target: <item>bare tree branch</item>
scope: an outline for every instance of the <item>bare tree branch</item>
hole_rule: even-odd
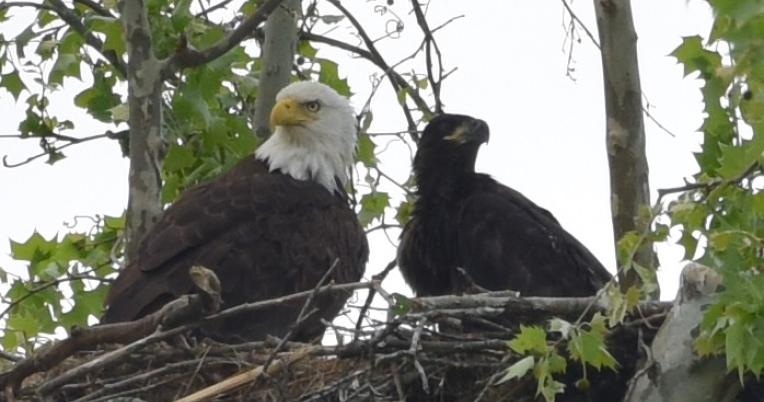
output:
[[[35,160],[58,152],[73,145],[79,144],[99,139],[106,138],[118,140],[124,140],[129,134],[129,130],[123,130],[118,132],[108,131],[102,134],[79,138],[54,133],[50,133],[39,136],[24,136],[20,134],[14,135],[2,135],[0,138],[31,139],[36,139],[40,140],[51,139],[63,141],[67,141],[69,143],[59,146],[52,146],[44,152],[31,156],[19,162],[12,163],[8,162],[8,155],[4,155],[2,159],[3,166],[9,168],[13,168],[25,165]]]
[[[397,74],[392,74],[394,71],[392,67],[388,65],[376,48],[374,43],[358,20],[337,0],[327,0],[342,13],[351,23],[358,33],[372,57],[370,60],[382,70],[388,78],[396,93],[404,90],[408,96],[412,98],[418,109],[423,113],[428,114],[433,114],[426,102],[416,93],[415,89],[411,87],[407,81]],[[417,129],[417,124],[405,102],[401,102],[401,108],[407,120],[410,132],[415,132]],[[415,136],[414,141],[419,140]]]
[[[442,80],[444,76],[444,71],[442,63],[442,55],[424,14],[418,0],[412,0],[412,5],[417,22],[421,29],[425,37],[425,48],[427,72],[427,76],[435,98],[435,113],[442,113],[442,105],[440,97],[440,89]],[[432,50],[434,49],[437,57],[438,77],[436,78],[433,72],[433,65]]]

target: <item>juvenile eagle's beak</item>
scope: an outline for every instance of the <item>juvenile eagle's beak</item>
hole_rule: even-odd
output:
[[[290,126],[301,125],[313,119],[313,117],[309,115],[302,104],[295,100],[290,98],[279,100],[271,111],[270,120],[271,128],[275,128],[277,126]]]

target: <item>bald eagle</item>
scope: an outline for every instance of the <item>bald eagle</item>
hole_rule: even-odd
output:
[[[141,241],[137,256],[118,276],[106,299],[107,309],[102,319],[104,323],[134,320],[153,312],[168,302],[194,289],[188,273],[190,266],[201,265],[214,271],[222,282],[223,308],[245,303],[272,298],[314,288],[334,261],[338,261],[331,277],[336,283],[354,282],[361,279],[368,256],[368,245],[363,230],[348,203],[344,187],[353,158],[357,131],[353,111],[347,100],[325,85],[313,82],[296,82],[280,90],[271,115],[271,123],[275,130],[253,155],[242,160],[223,176],[190,189],[165,211],[159,220]],[[302,306],[301,302],[272,307],[226,321],[205,334],[220,340],[258,340],[270,335],[283,336],[294,322]],[[349,294],[334,294],[315,297],[313,307],[319,309],[292,334],[295,340],[308,341],[320,336],[325,329],[320,319],[332,320],[341,308]]]
[[[498,182],[485,174],[476,173],[474,167],[479,147],[490,138],[486,122],[466,116],[445,114],[434,118],[427,126],[419,143],[413,166],[417,188],[417,197],[411,218],[402,232],[398,258],[400,268],[406,281],[419,296],[462,293],[473,284],[492,290],[514,289],[525,296],[593,296],[612,276],[583,245],[563,228],[550,212],[538,206],[520,193]]]

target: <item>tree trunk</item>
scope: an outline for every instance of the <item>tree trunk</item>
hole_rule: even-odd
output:
[[[738,380],[733,376],[728,375],[724,358],[699,358],[693,351],[694,338],[693,333],[702,320],[704,310],[713,300],[714,294],[721,283],[721,276],[712,269],[692,262],[686,266],[682,273],[680,290],[669,315],[657,334],[650,348],[652,360],[647,362],[647,367],[639,370],[633,380],[624,402],[661,402],[665,401],[678,402],[718,402],[733,401],[740,388]]]
[[[634,28],[630,4],[630,0],[594,0],[601,47],[607,119],[606,126],[606,138],[610,172],[611,196],[611,207],[614,235],[616,242],[626,233],[630,231],[643,232],[645,223],[639,223],[640,208],[650,205],[647,159],[645,153],[645,135],[636,43],[637,37]],[[642,246],[635,256],[633,261],[652,270],[656,260],[652,248],[652,244],[648,242]],[[641,283],[637,273],[632,269],[619,279],[623,289]]]
[[[126,37],[128,56],[128,88],[129,124],[130,129],[129,144],[130,169],[129,174],[129,196],[126,217],[126,231],[127,235],[126,256],[128,264],[134,257],[140,240],[157,220],[162,211],[160,193],[162,185],[161,172],[163,147],[161,130],[162,118],[161,92],[162,82],[160,71],[160,64],[153,54],[151,33],[147,17],[147,11],[143,0],[122,1],[122,16]]]
[[[285,0],[268,18],[265,25],[265,36],[262,55],[262,64],[258,92],[255,102],[254,124],[255,128],[255,134],[261,139],[267,138],[270,134],[269,120],[270,112],[275,103],[275,98],[278,91],[288,84],[296,50],[298,36],[297,21],[301,14],[301,0]]]

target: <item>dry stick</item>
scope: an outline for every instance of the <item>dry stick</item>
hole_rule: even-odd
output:
[[[663,189],[658,189],[659,202],[664,196],[668,194],[700,189],[709,190],[719,186],[733,184],[737,184],[761,168],[760,162],[753,162],[746,170],[736,177],[726,180],[715,180],[705,183],[690,183],[683,186]]]
[[[384,59],[375,47],[374,42],[368,35],[359,22],[338,0],[328,0],[334,7],[341,11],[344,16],[348,19],[357,31],[369,51],[379,63],[379,65],[385,73],[393,69],[387,64]],[[418,108],[424,113],[432,113],[427,103],[423,101],[405,79],[401,80],[395,79],[393,75],[387,74],[391,84],[396,93],[403,87],[417,105]],[[407,105],[403,102],[401,105],[402,110],[407,120],[410,131],[415,131],[417,127],[416,123]]]
[[[205,362],[205,357],[196,359],[172,363],[168,363],[159,368],[142,373],[138,375],[129,377],[123,380],[108,384],[102,385],[98,390],[80,398],[73,402],[90,402],[96,400],[101,400],[116,396],[112,394],[108,392],[118,392],[123,396],[125,390],[134,389],[138,383],[152,379],[161,378],[169,373],[177,371],[183,372],[187,369],[193,367],[197,367],[197,371],[200,365],[204,364],[208,367],[212,365],[234,365],[235,363],[225,359],[210,359]],[[186,373],[181,376],[186,379]]]
[[[199,321],[194,322],[162,332],[157,332],[148,337],[139,340],[98,358],[47,382],[40,387],[40,392],[45,393],[62,385],[80,376],[109,365],[124,356],[151,343],[164,339],[197,327],[204,323],[217,321],[244,313],[258,310],[275,305],[280,305],[289,301],[298,300],[311,295],[315,290],[310,290],[273,299],[238,305],[207,317]],[[370,282],[335,285],[329,285],[319,288],[318,293],[363,289],[371,286]]]
[[[429,383],[427,375],[423,367],[417,358],[417,351],[419,347],[419,341],[424,327],[427,321],[426,318],[419,321],[412,335],[410,349],[409,347],[408,352],[411,356],[413,361],[414,366],[420,377],[420,380],[422,384],[422,388],[425,393],[429,395]]]
[[[339,258],[335,258],[328,270],[326,271],[304,303],[295,321],[270,354],[266,362],[263,366],[263,370],[267,371],[269,366],[277,354],[290,339],[296,329],[300,327],[307,318],[315,313],[315,309],[309,312],[308,309],[311,305],[320,288],[324,285],[339,263]]]
[[[149,336],[135,341],[137,332],[139,338],[152,332],[145,331],[146,327],[155,328],[159,319],[164,313],[164,309],[136,321],[104,325],[82,329],[78,336],[66,339],[46,350],[42,355],[30,357],[21,362],[11,371],[0,376],[0,382],[5,390],[15,388],[29,375],[52,367],[82,348],[100,343],[119,342],[129,338],[132,343],[113,351],[47,382],[40,387],[40,392],[49,392],[81,376],[119,361],[130,353],[152,343],[197,327],[203,323],[219,320],[291,301],[307,297],[315,290],[310,290],[276,298],[235,306],[195,322],[162,332],[155,332]],[[364,289],[370,289],[372,285],[368,282],[323,286],[318,293]]]
[[[308,356],[315,350],[320,348],[317,346],[311,346],[288,355],[282,360],[274,361],[267,370],[262,366],[258,366],[248,371],[229,378],[219,383],[210,386],[178,400],[175,402],[196,402],[206,400],[218,395],[228,392],[244,385],[255,381],[265,374],[271,375],[285,367]]]
[[[431,86],[435,100],[435,113],[442,113],[442,103],[440,97],[440,88],[444,73],[442,62],[442,55],[438,45],[433,36],[433,32],[429,27],[427,20],[422,10],[418,0],[412,0],[412,5],[417,22],[425,37],[425,52],[427,72],[427,76]],[[432,53],[433,48],[435,49],[438,65],[438,79],[436,79],[433,72]]]
[[[353,341],[357,340],[359,336],[363,322],[363,319],[368,311],[373,300],[376,294],[376,288],[372,287],[369,291],[365,302],[359,313],[358,320],[356,324],[354,336]],[[392,259],[381,272],[373,276],[372,277],[372,281],[381,284],[389,273],[397,264],[397,259]]]
[[[48,395],[61,386],[98,369],[106,367],[118,362],[127,355],[147,345],[170,337],[181,333],[189,329],[189,325],[185,325],[166,331],[158,331],[149,336],[134,342],[119,349],[107,353],[97,358],[87,362],[56,377],[41,384],[37,392],[43,395]]]

